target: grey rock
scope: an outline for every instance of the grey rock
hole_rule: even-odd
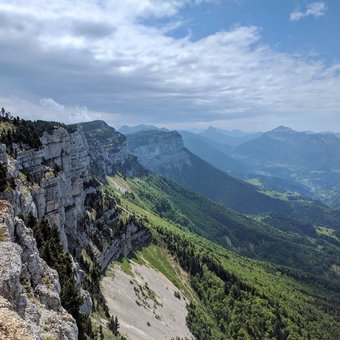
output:
[[[79,312],[82,314],[88,315],[91,314],[91,313],[93,309],[93,304],[92,299],[88,291],[81,289],[81,296],[83,300],[83,302],[80,308]]]
[[[8,303],[8,312],[17,322],[17,329],[22,330],[21,338],[36,339],[47,337],[62,339],[77,339],[78,331],[75,321],[63,308],[60,301],[60,284],[57,272],[49,267],[40,257],[33,233],[18,216],[27,217],[30,212],[40,221],[45,219],[58,229],[61,241],[65,249],[78,256],[84,248],[90,247],[102,271],[112,260],[129,253],[138,245],[148,241],[151,233],[131,222],[124,231],[115,236],[111,228],[117,220],[119,213],[118,207],[102,199],[102,193],[99,185],[91,183],[94,162],[102,175],[111,174],[120,169],[132,174],[136,171],[145,171],[137,161],[128,154],[126,138],[110,128],[103,143],[94,138],[88,142],[83,131],[68,133],[64,128],[58,127],[50,133],[44,133],[41,139],[42,147],[38,150],[19,151],[16,160],[7,154],[5,146],[0,145],[0,162],[7,164],[8,176],[15,178],[16,188],[0,193],[0,227],[6,228],[5,241],[0,243],[0,298]],[[83,303],[80,309],[81,314],[92,313],[93,302],[89,293],[81,288],[85,274],[74,259],[73,264],[75,274],[76,286],[80,290],[83,297]],[[98,211],[88,206],[87,199],[92,195],[100,206]],[[100,250],[93,240],[92,235],[100,236],[102,241]],[[103,228],[112,237],[106,238],[100,234]],[[102,131],[98,135],[103,138]]]
[[[148,169],[154,172],[161,174],[169,169],[175,168],[180,171],[185,165],[191,165],[191,161],[189,153],[184,147],[182,139],[178,132],[174,131],[165,132],[163,131],[143,131],[128,135],[128,143],[129,151],[139,159],[137,160]]]
[[[74,319],[62,307],[60,301],[60,286],[57,272],[49,267],[39,256],[39,252],[31,230],[27,228],[22,220],[14,216],[14,211],[8,202],[0,201],[2,227],[8,230],[8,240],[0,243],[0,300],[4,301],[6,308],[2,313],[8,313],[13,319],[12,323],[5,324],[6,328],[22,329],[22,338],[29,337],[27,338],[41,339],[49,336],[60,339],[77,339],[78,335],[78,330]],[[47,328],[47,319],[50,324]],[[1,315],[0,321],[4,322]]]

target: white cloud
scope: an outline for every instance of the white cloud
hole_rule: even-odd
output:
[[[193,42],[190,37],[175,38],[168,34],[167,25],[176,21],[182,8],[196,5],[197,0],[127,0],[123,1],[67,0],[52,1],[22,0],[0,1],[0,69],[3,70],[0,83],[0,93],[6,98],[8,109],[33,117],[70,122],[77,120],[104,119],[116,126],[126,123],[165,123],[223,121],[254,117],[277,116],[293,119],[298,116],[326,121],[322,118],[339,114],[340,102],[340,77],[338,64],[328,66],[314,57],[284,53],[261,43],[261,29],[251,26],[238,26],[226,31],[222,31]],[[165,21],[164,27],[152,26],[152,17]],[[84,109],[76,108],[79,103]]]
[[[48,108],[56,109],[58,111],[64,111],[65,109],[64,105],[62,105],[58,103],[51,98],[43,98],[40,100],[40,104]]]
[[[309,16],[313,16],[316,18],[321,17],[319,16],[324,16],[327,10],[327,5],[323,2],[315,2],[308,5],[307,4],[306,10],[301,12],[302,11],[297,10],[293,11],[290,15],[290,20],[293,21],[298,21],[303,18]]]
[[[79,105],[71,106],[65,106],[56,102],[51,98],[43,98],[36,102],[23,99],[23,98],[12,96],[5,96],[7,97],[0,96],[0,104],[14,114],[20,113],[20,116],[25,119],[36,120],[49,120],[60,121],[69,124],[80,122],[89,121],[97,119],[104,119],[105,114],[98,112],[93,112],[89,113],[87,107]]]

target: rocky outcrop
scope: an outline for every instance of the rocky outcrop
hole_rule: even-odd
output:
[[[135,160],[137,159],[128,153],[126,137],[108,125],[103,121],[93,121],[91,122],[81,123],[76,125],[77,127],[85,136],[89,145],[91,161],[91,170],[92,174],[101,180],[105,181],[106,176],[111,176],[119,172],[127,176],[134,176],[146,174],[146,170]]]
[[[112,260],[117,260],[121,256],[127,256],[135,249],[139,246],[144,244],[150,241],[151,237],[150,233],[146,230],[133,223],[127,225],[125,232],[111,242],[100,255],[99,259],[99,263],[101,263],[101,270],[104,271],[108,265]]]
[[[182,139],[177,131],[171,131],[167,132],[161,131],[142,131],[128,136],[128,148],[131,153],[137,157],[139,162],[151,171],[161,174],[167,173],[170,170],[180,171],[185,165],[191,165],[191,160],[190,155],[184,147]]]
[[[0,329],[5,331],[0,336],[5,338],[7,333],[14,335],[11,324],[7,324],[2,315],[9,315],[15,319],[19,338],[39,339],[43,337],[62,339],[76,339],[78,330],[74,320],[63,308],[60,301],[60,285],[57,272],[53,270],[40,258],[36,242],[31,229],[27,228],[22,220],[32,214],[38,221],[47,220],[50,226],[55,226],[58,230],[63,247],[72,254],[76,285],[84,299],[80,309],[80,314],[91,314],[94,303],[89,293],[81,287],[85,274],[77,263],[84,249],[88,250],[99,269],[104,270],[110,261],[122,254],[126,255],[137,245],[150,238],[149,232],[132,222],[118,226],[120,209],[114,198],[106,195],[99,183],[90,173],[94,163],[104,177],[114,171],[121,171],[127,175],[146,170],[135,159],[127,154],[125,137],[118,133],[112,135],[111,127],[105,140],[88,137],[91,143],[90,148],[87,139],[82,131],[67,132],[65,128],[58,126],[42,134],[40,149],[30,149],[24,145],[14,145],[16,159],[7,154],[5,145],[0,145],[0,163],[5,170],[4,189],[0,193],[1,206],[0,245],[0,301],[5,301],[1,306]],[[97,132],[99,136],[103,137],[99,126]]]
[[[89,181],[90,177],[88,171],[90,160],[88,153],[88,148],[86,140],[80,132],[69,133],[63,128],[57,128],[51,133],[44,133],[41,140],[43,146],[41,150],[30,150],[18,153],[16,161],[16,166],[17,170],[22,172],[29,176],[32,181],[39,184],[30,188],[30,194],[18,196],[25,196],[25,203],[16,205],[17,214],[23,213],[23,209],[27,206],[27,200],[31,201],[31,196],[35,206],[38,220],[45,218],[53,225],[59,227],[61,239],[65,249],[68,249],[68,239],[78,237],[78,235],[74,235],[79,221],[84,213],[84,202],[86,193],[83,190],[84,182]]]
[[[48,337],[62,339],[77,339],[78,331],[75,321],[63,308],[60,301],[60,286],[57,272],[49,267],[39,256],[39,252],[31,230],[26,227],[22,220],[15,216],[11,205],[5,201],[0,201],[0,226],[3,236],[0,246],[0,338],[40,339]]]
[[[19,151],[15,160],[7,155],[5,145],[0,148],[0,160],[8,169],[8,177],[15,177],[16,189],[10,188],[4,192],[0,193],[0,198],[9,201],[13,206],[15,215],[27,216],[30,211],[38,220],[47,219],[51,225],[58,228],[61,240],[65,249],[74,254],[78,254],[87,246],[96,247],[91,239],[91,235],[98,236],[103,225],[109,226],[113,224],[117,217],[117,212],[114,199],[104,198],[99,185],[92,177],[90,162],[95,163],[103,174],[109,174],[128,162],[130,158],[127,152],[126,138],[105,123],[100,121],[88,123],[80,124],[82,131],[68,132],[63,127],[57,127],[49,133],[45,132],[41,139],[42,148],[38,150]],[[132,171],[145,171],[133,157]],[[107,247],[112,247],[107,243],[103,250]]]

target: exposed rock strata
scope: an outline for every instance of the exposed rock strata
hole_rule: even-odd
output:
[[[115,202],[104,196],[98,183],[92,179],[90,162],[96,160],[97,155],[90,156],[88,143],[84,134],[78,131],[69,133],[61,126],[49,133],[45,132],[41,138],[42,147],[38,150],[31,149],[23,151],[18,150],[16,160],[9,156],[4,145],[0,145],[0,161],[7,169],[6,179],[14,181],[15,186],[8,186],[0,195],[1,202],[0,277],[0,306],[1,310],[0,327],[1,331],[0,336],[6,338],[6,334],[14,334],[13,329],[17,329],[18,338],[38,339],[45,337],[64,339],[76,339],[78,332],[74,319],[62,307],[60,301],[60,285],[57,273],[46,265],[40,257],[32,232],[19,217],[27,217],[30,212],[40,221],[46,218],[51,225],[58,228],[63,246],[77,259],[84,248],[90,248],[97,260],[99,266],[103,271],[109,262],[122,254],[127,255],[136,245],[149,239],[149,233],[134,223],[129,223],[116,234],[114,228],[119,216],[119,208]],[[113,165],[122,164],[128,168],[126,161],[131,169],[143,169],[134,159],[127,155],[125,139],[107,136],[107,153],[102,162],[97,163],[99,167],[104,167],[107,160]],[[77,286],[83,298],[83,302],[79,312],[86,315],[92,312],[93,302],[89,293],[81,288],[84,275],[78,264],[74,262]],[[15,320],[15,327],[7,322],[2,315],[7,315]],[[100,238],[100,247],[94,242]],[[113,170],[105,168],[102,173]]]
[[[134,134],[128,135],[128,142],[129,152],[130,152],[137,157],[139,162],[150,170],[160,174],[165,174],[171,169],[179,171],[186,165],[191,165],[191,159],[189,153],[184,147],[182,139],[178,132],[174,131],[165,132],[163,131],[142,131]]]
[[[77,128],[85,135],[89,145],[91,161],[91,170],[94,175],[103,181],[105,181],[105,177],[113,175],[119,172],[129,176],[144,175],[147,171],[137,162],[135,157],[128,153],[127,141],[126,137],[108,125],[103,121],[93,121],[84,123],[77,124]]]
[[[0,338],[40,339],[47,337],[62,339],[77,339],[78,331],[75,321],[63,308],[60,301],[60,286],[57,272],[49,267],[40,257],[36,243],[31,230],[26,227],[22,220],[15,216],[12,207],[7,201],[0,201],[0,228],[5,231],[3,240],[0,244],[0,308],[1,312],[0,325]]]

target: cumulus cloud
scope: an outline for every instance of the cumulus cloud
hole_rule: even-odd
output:
[[[323,2],[313,2],[315,3],[308,4],[305,10],[305,11],[296,10],[291,13],[290,16],[290,20],[293,21],[298,21],[303,18],[309,16],[313,16],[316,18],[321,17],[319,16],[324,16],[327,10],[327,5]]]
[[[114,125],[121,125],[125,123],[161,123],[168,124],[211,121],[224,121],[239,118],[261,117],[272,114],[292,117],[304,112],[311,116],[339,114],[340,100],[339,93],[340,85],[339,64],[327,66],[323,62],[311,57],[280,52],[264,44],[261,39],[261,29],[253,26],[239,26],[193,41],[190,36],[176,38],[163,28],[175,21],[185,6],[196,6],[204,0],[131,0],[119,1],[75,0],[44,1],[32,0],[0,1],[0,63],[1,73],[0,92],[9,104],[9,109],[18,108],[17,102],[19,97],[26,104],[25,113],[50,119],[69,121],[102,118]],[[162,19],[163,27],[151,24],[155,19]],[[81,105],[84,110],[76,110],[77,105]]]

